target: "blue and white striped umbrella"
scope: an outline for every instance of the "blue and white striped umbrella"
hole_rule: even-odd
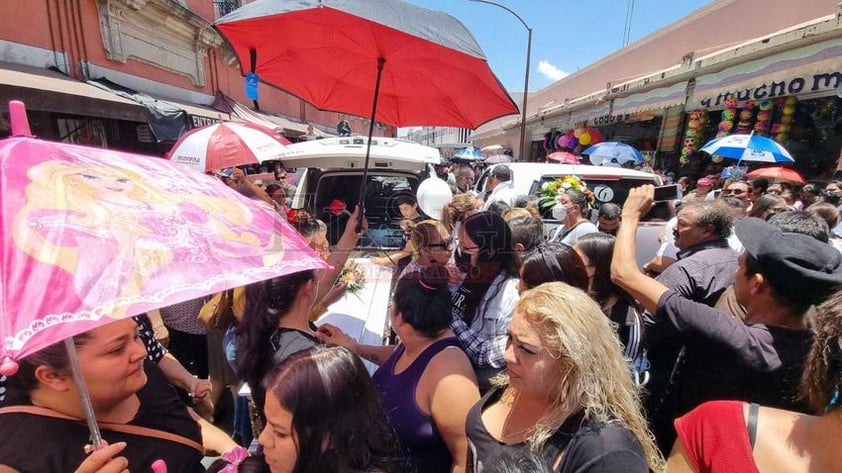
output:
[[[772,163],[779,163],[794,162],[794,159],[786,149],[772,139],[757,135],[735,134],[713,140],[704,145],[700,150],[712,155],[735,159],[742,161]]]
[[[644,158],[640,151],[632,146],[618,142],[602,142],[589,147],[582,152],[583,155],[588,155],[592,165],[620,165],[630,161],[639,162],[643,162]]]

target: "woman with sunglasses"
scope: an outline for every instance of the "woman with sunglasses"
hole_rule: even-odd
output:
[[[410,273],[417,272],[435,265],[446,266],[451,276],[451,283],[459,283],[458,271],[454,265],[450,262],[454,246],[454,242],[447,229],[441,222],[434,220],[426,220],[419,223],[412,228],[410,235],[410,240],[413,257],[409,264],[404,268],[399,277],[402,278]]]
[[[459,230],[459,241],[454,259],[457,266],[465,275],[460,287],[452,294],[453,316],[451,327],[475,368],[481,392],[491,387],[490,379],[504,368],[503,354],[507,339],[508,326],[518,299],[518,284],[519,258],[514,246],[510,228],[501,216],[491,212],[480,212],[465,219]]]

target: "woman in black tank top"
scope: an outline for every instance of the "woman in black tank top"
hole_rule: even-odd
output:
[[[468,413],[467,428],[469,447],[468,472],[492,472],[499,459],[533,455],[551,472],[573,472],[587,466],[587,470],[605,473],[642,473],[662,470],[663,460],[650,437],[637,395],[619,344],[608,321],[599,308],[583,291],[559,282],[543,284],[522,294],[509,327],[510,339],[504,356],[508,373],[496,379],[496,386]]]

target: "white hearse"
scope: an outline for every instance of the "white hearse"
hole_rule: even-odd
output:
[[[344,227],[344,217],[333,215],[330,203],[337,199],[345,203],[350,211],[358,203],[360,186],[362,182],[367,137],[340,137],[296,143],[288,146],[288,152],[281,161],[286,168],[304,169],[292,202],[292,208],[304,209],[328,224],[328,237],[331,245],[337,241]],[[359,243],[359,249],[393,249],[401,247],[403,233],[399,226],[401,217],[396,202],[398,197],[405,194],[415,195],[420,183],[430,175],[430,167],[442,161],[437,149],[400,139],[376,137],[372,140],[364,203],[370,231]]]
[[[662,185],[660,177],[654,174],[619,167],[549,163],[525,163],[517,162],[503,164],[511,168],[515,190],[518,194],[536,198],[543,184],[565,176],[575,175],[585,182],[594,195],[594,210],[604,203],[610,202],[622,205],[627,197],[630,189],[645,184]],[[640,265],[651,259],[658,247],[658,238],[664,227],[664,221],[642,222],[638,238],[638,261]],[[561,223],[553,218],[551,212],[545,212],[543,216],[545,235],[551,235]],[[477,192],[481,193],[494,166],[485,169],[478,178],[475,188]]]

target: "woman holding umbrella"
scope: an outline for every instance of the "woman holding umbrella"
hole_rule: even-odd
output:
[[[205,447],[222,453],[237,446],[229,437],[188,410],[168,385],[160,369],[153,363],[145,361],[146,349],[138,337],[138,326],[132,319],[126,319],[108,324],[74,337],[78,359],[103,438],[112,445],[107,451],[122,456],[133,471],[149,471],[157,460],[163,460],[171,471],[188,472],[203,471],[201,464]],[[83,446],[88,442],[89,434],[79,400],[80,394],[70,372],[68,355],[62,342],[43,349],[20,360],[20,371],[10,378],[9,390],[17,404],[0,410],[0,436],[5,439],[0,445],[0,471],[65,472],[69,465],[85,464],[79,471],[97,471],[91,466],[100,462],[107,453],[101,453],[86,460]],[[119,460],[111,464],[119,467]]]

